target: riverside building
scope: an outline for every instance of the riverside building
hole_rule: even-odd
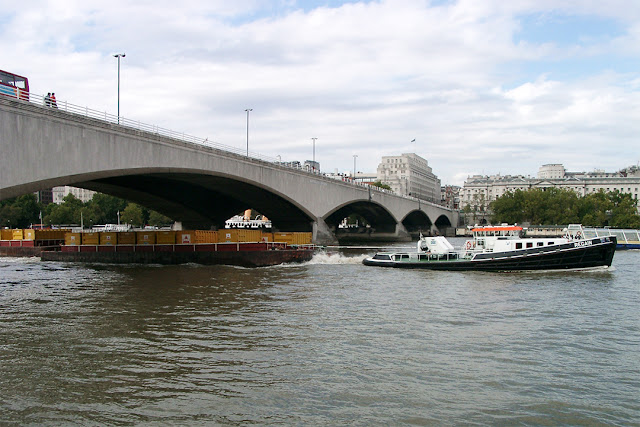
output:
[[[389,186],[396,194],[416,197],[420,199],[436,203],[440,203],[441,197],[441,188],[440,179],[432,173],[432,168],[428,166],[427,160],[413,153],[404,153],[399,156],[383,156],[382,160],[377,169],[376,177],[381,183]]]
[[[468,206],[477,211],[486,211],[490,202],[506,193],[520,189],[524,191],[534,188],[562,188],[574,191],[580,196],[585,196],[592,193],[596,193],[601,190],[607,192],[618,191],[624,194],[629,194],[638,201],[640,185],[640,167],[636,166],[628,167],[617,172],[606,172],[602,170],[596,170],[592,172],[567,172],[562,164],[548,164],[540,167],[536,178],[520,175],[514,176],[508,175],[504,176],[498,175],[485,176],[477,175],[468,177],[461,192],[461,210]]]
[[[63,200],[67,195],[72,194],[78,199],[84,203],[90,201],[96,192],[91,190],[69,186],[61,186],[57,187],[53,187],[52,192],[52,202],[56,204],[62,204],[64,200]]]

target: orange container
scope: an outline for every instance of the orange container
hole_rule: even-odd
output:
[[[310,232],[297,232],[292,234],[294,234],[294,240],[293,244],[302,245],[307,245],[312,243],[312,233]]]
[[[156,232],[154,231],[138,231],[140,232],[136,232],[136,244],[139,245],[152,245],[156,243]]]
[[[222,230],[218,230],[218,243],[233,242],[238,242],[238,229],[220,229]]]
[[[198,242],[200,231],[186,230],[176,231],[176,244],[184,244],[207,243],[213,243],[208,241]],[[215,231],[203,232],[206,233],[216,233]],[[217,240],[217,235],[215,235],[215,240]]]
[[[290,232],[275,232],[273,233],[274,237],[274,242],[279,242],[283,243],[292,244],[294,243],[294,233]]]
[[[99,239],[100,245],[116,245],[117,243],[117,233],[115,232],[102,232],[101,231]]]
[[[100,233],[98,232],[85,232],[87,233],[82,233],[82,245],[99,245],[100,243]]]
[[[35,230],[35,240],[63,240],[68,230],[54,230],[49,229],[45,230]]]
[[[262,235],[261,230],[243,229],[237,229],[237,242],[245,243],[250,242],[260,242]]]
[[[122,245],[134,245],[136,242],[136,233],[134,232],[121,232],[117,233],[117,244]]]
[[[12,240],[12,230],[8,229],[4,229],[0,230],[0,240]]]
[[[174,231],[157,231],[156,234],[156,243],[159,244],[175,244],[176,242],[176,232]]]
[[[65,244],[66,246],[70,246],[81,245],[81,233],[76,233],[69,232],[65,233]]]

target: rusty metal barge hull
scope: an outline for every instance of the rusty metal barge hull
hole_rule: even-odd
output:
[[[286,248],[270,247],[265,244],[246,245],[240,244],[225,245],[217,244],[197,244],[195,245],[160,245],[138,246],[78,246],[72,250],[67,247],[58,252],[42,252],[41,257],[42,261],[55,261],[89,263],[144,264],[180,264],[193,263],[207,265],[234,265],[248,267],[260,267],[276,265],[286,263],[298,263],[308,261],[312,258],[316,250],[312,248]]]

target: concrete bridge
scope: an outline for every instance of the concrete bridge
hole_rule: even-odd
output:
[[[55,186],[68,185],[94,190],[126,199],[155,210],[182,223],[185,228],[209,229],[213,227],[223,228],[225,220],[246,209],[252,208],[267,216],[275,228],[284,231],[312,231],[314,242],[321,244],[335,244],[344,237],[338,226],[342,219],[354,213],[363,217],[371,225],[363,235],[372,240],[409,240],[412,233],[444,232],[458,223],[458,213],[438,205],[410,197],[399,196],[373,187],[344,182],[210,146],[204,141],[187,141],[163,135],[151,129],[141,130],[127,124],[97,119],[63,107],[54,109],[0,95],[0,200],[6,199]]]

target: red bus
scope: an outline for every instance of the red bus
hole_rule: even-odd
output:
[[[8,96],[28,101],[29,99],[29,89],[28,78],[21,76],[1,70],[0,71],[0,95]]]

